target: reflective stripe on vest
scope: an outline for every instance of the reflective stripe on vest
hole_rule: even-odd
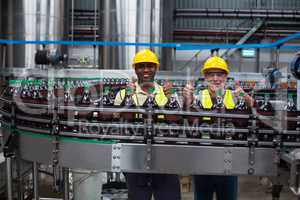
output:
[[[165,106],[167,104],[168,100],[168,99],[165,95],[162,87],[160,85],[159,87],[159,91],[155,96],[155,100],[158,106],[161,107]]]
[[[201,101],[203,108],[207,109],[211,109],[213,105],[213,103],[210,96],[208,89],[206,89],[202,91],[202,96]],[[226,90],[225,93],[223,100],[223,103],[226,109],[233,109],[235,108],[235,104],[230,90]]]
[[[126,89],[122,89],[120,92],[121,99],[122,101],[125,97],[126,93]],[[133,100],[135,105],[138,105],[138,101],[137,96],[136,94],[133,94],[132,97]]]
[[[163,89],[160,85],[159,87],[159,91],[155,96],[155,101],[159,107],[161,107],[165,106],[168,101],[168,99],[165,95],[163,91]],[[134,100],[135,105],[142,106],[137,103],[139,103],[138,99],[137,94],[133,94],[132,96],[133,102]],[[126,90],[124,89],[123,88],[120,92],[120,95],[122,100],[124,99],[126,94]]]

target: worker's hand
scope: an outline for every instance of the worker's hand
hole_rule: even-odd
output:
[[[238,97],[242,91],[243,92],[244,92],[244,97],[246,102],[249,107],[253,107],[255,102],[255,100],[249,95],[245,92],[240,85],[240,83],[241,82],[237,81],[235,83],[235,88],[234,95]]]
[[[163,86],[163,90],[165,95],[169,98],[171,95],[171,90],[173,86],[172,82],[168,81],[166,81]]]
[[[234,94],[235,96],[239,96],[241,92],[244,92],[245,93],[241,86],[240,87],[240,82],[239,81],[235,81],[235,87]]]
[[[192,81],[188,81],[188,82],[184,88],[183,91],[184,105],[187,107],[191,106],[193,102],[193,96],[195,88],[194,87],[194,82]]]
[[[208,87],[210,91],[212,96],[215,97],[218,95],[222,95],[223,96],[225,91],[224,89],[224,85],[222,84],[223,85],[208,84]],[[219,94],[216,93],[219,92]]]

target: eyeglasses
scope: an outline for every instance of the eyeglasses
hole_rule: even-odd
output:
[[[223,72],[207,72],[205,75],[205,76],[210,77],[215,77],[213,76],[220,77],[224,77],[227,75]]]

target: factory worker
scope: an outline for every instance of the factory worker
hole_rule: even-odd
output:
[[[199,91],[198,95],[194,95],[195,87],[190,83],[188,83],[183,90],[183,95],[185,107],[191,106],[195,99],[193,98],[197,98],[201,103],[202,107],[207,110],[212,109],[214,104],[216,104],[216,96],[217,91],[221,93],[224,107],[228,110],[234,109],[237,102],[237,98],[241,92],[244,93],[243,89],[236,84],[235,90],[230,90],[225,88],[225,83],[227,79],[229,72],[228,66],[225,60],[220,57],[216,56],[212,56],[205,61],[201,71],[207,84],[207,89]],[[194,200],[213,200],[213,195],[215,191],[218,200],[237,200],[238,180],[236,176],[227,176],[205,175],[194,175]],[[253,106],[254,102],[251,96],[245,93],[244,97],[245,101],[248,106]]]
[[[128,87],[131,87],[134,91],[132,94],[133,103],[137,106],[142,106],[145,102],[149,95],[154,95],[155,101],[158,107],[162,107],[166,104],[168,100],[167,96],[168,96],[170,92],[171,86],[167,84],[167,85],[163,87],[158,84],[154,79],[156,73],[159,68],[160,64],[156,55],[152,51],[145,49],[140,51],[134,56],[132,65],[134,69],[137,76],[137,81],[133,83],[130,83]],[[181,199],[180,186],[179,179],[177,175],[169,174],[159,174],[137,173],[124,173],[128,189],[128,200],[152,200],[152,194],[155,200],[164,200],[168,199],[177,200]],[[115,105],[121,105],[124,100],[126,93],[126,88],[118,92],[115,99]]]

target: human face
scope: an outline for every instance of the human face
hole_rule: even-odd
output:
[[[135,71],[138,78],[138,82],[141,83],[143,83],[154,82],[154,78],[156,73],[157,67],[155,63],[139,63],[135,65]]]
[[[209,88],[224,88],[225,82],[227,78],[227,74],[224,71],[215,69],[214,70],[210,70],[205,73],[204,75],[205,79],[208,83]]]

